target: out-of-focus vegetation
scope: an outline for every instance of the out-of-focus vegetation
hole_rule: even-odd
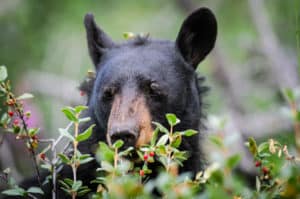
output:
[[[26,189],[19,186],[11,175],[11,171],[8,167],[1,173],[0,178],[5,184],[7,188],[0,193],[13,197],[36,198],[42,196],[56,198],[58,192],[63,191],[74,199],[83,196],[94,199],[109,198],[152,198],[156,197],[169,198],[243,198],[247,199],[272,198],[298,198],[300,194],[300,171],[299,166],[300,158],[292,153],[300,152],[300,143],[289,147],[273,139],[258,144],[251,136],[246,143],[253,159],[252,163],[257,169],[255,188],[246,186],[250,181],[235,173],[234,170],[242,159],[238,151],[232,155],[227,156],[232,140],[231,136],[223,137],[225,123],[219,123],[217,134],[209,136],[210,144],[216,147],[213,151],[219,156],[203,170],[199,171],[193,178],[190,173],[179,173],[179,167],[183,165],[188,156],[188,151],[179,150],[183,137],[196,135],[197,131],[190,129],[182,131],[176,131],[174,127],[181,122],[174,114],[165,114],[170,128],[153,121],[156,128],[149,144],[142,146],[135,150],[131,147],[122,150],[125,141],[119,140],[109,146],[105,142],[100,142],[95,157],[99,164],[96,177],[90,182],[98,187],[93,189],[83,184],[82,179],[77,179],[77,168],[95,159],[89,154],[82,154],[77,147],[79,143],[88,139],[92,135],[93,124],[79,135],[79,125],[91,119],[86,117],[81,117],[81,113],[89,107],[84,106],[68,107],[63,108],[62,111],[69,122],[66,128],[59,128],[60,135],[55,139],[39,139],[39,128],[30,128],[27,123],[31,116],[30,112],[24,112],[24,100],[34,97],[27,92],[17,98],[11,90],[10,82],[7,78],[7,69],[1,65],[0,70],[0,87],[1,95],[4,99],[7,111],[1,117],[0,126],[8,133],[23,141],[32,158],[37,180],[39,186],[33,186]],[[287,88],[283,93],[290,105],[290,109],[293,117],[295,140],[300,140],[300,113],[296,107],[296,96],[293,90]],[[71,167],[73,178],[57,178],[62,167]],[[60,153],[57,149],[58,143],[62,141],[62,138],[66,138],[70,141]],[[48,171],[48,176],[41,179],[40,168]],[[44,189],[43,184],[51,184],[54,188],[50,190]],[[37,147],[43,143],[48,143],[46,147],[39,151]],[[66,149],[71,145],[73,150],[68,153]],[[138,156],[134,158],[133,154]]]
[[[235,1],[231,0],[194,1],[188,0],[159,1],[107,0],[64,1],[54,0],[41,1],[37,0],[0,0],[0,64],[8,65],[11,78],[16,86],[15,93],[21,93],[25,90],[32,93],[36,96],[34,104],[25,103],[25,108],[33,111],[32,127],[41,126],[41,132],[46,137],[54,137],[58,127],[63,125],[66,121],[61,115],[59,111],[63,105],[75,105],[85,100],[76,89],[88,69],[93,69],[87,53],[84,28],[82,24],[84,13],[93,12],[100,26],[115,40],[122,41],[122,32],[149,32],[152,38],[175,39],[180,25],[186,14],[197,7],[206,6],[213,10],[218,20],[218,40],[214,51],[198,68],[199,73],[207,77],[207,83],[212,89],[205,101],[209,104],[208,115],[208,122],[209,132],[215,132],[214,126],[222,125],[222,138],[232,144],[227,154],[232,154],[232,151],[240,151],[242,155],[241,166],[242,170],[251,173],[256,171],[251,158],[247,158],[247,152],[243,148],[244,138],[250,136],[260,139],[275,137],[283,144],[294,144],[293,125],[290,119],[293,115],[287,109],[288,105],[280,91],[286,87],[290,87],[294,90],[295,96],[299,95],[300,29],[300,2],[296,0],[283,1],[279,0],[268,1],[258,0]],[[14,138],[1,135],[0,156],[0,168],[12,167],[13,173],[18,180],[26,173],[31,176],[29,164],[19,164],[31,160],[19,152],[26,149],[15,143]],[[208,147],[209,155],[213,160],[220,158]],[[294,101],[298,109],[299,100]]]

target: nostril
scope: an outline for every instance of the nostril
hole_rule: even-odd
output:
[[[124,142],[124,146],[134,146],[136,141],[137,137],[134,132],[128,131],[120,131],[112,133],[111,138],[111,142],[112,144],[116,142],[118,140],[122,140]]]

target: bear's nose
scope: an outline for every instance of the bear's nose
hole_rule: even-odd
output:
[[[130,146],[134,146],[137,140],[137,135],[134,131],[126,129],[127,130],[119,130],[111,132],[110,136],[112,145],[113,144],[118,140],[122,140],[124,143],[123,147],[121,148],[126,148]]]

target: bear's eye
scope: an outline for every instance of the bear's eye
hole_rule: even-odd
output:
[[[114,87],[106,87],[108,88],[104,88],[103,95],[102,94],[102,99],[105,101],[111,101],[113,98],[116,92],[116,88]]]
[[[163,96],[165,95],[161,87],[158,83],[154,82],[151,82],[149,86],[149,95],[153,97],[159,96]]]

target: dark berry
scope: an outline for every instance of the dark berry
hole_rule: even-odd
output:
[[[256,161],[255,164],[256,167],[260,167],[261,165],[261,161]]]
[[[152,150],[149,154],[149,156],[154,157],[155,154]]]
[[[144,170],[140,170],[139,174],[142,178],[145,174]]]
[[[45,160],[46,156],[45,153],[41,153],[40,155],[40,159]]]
[[[14,125],[17,126],[19,125],[19,120],[17,119],[16,118],[13,122]]]
[[[143,159],[144,157],[144,161],[147,161],[149,156],[146,154],[145,153]]]
[[[269,169],[267,167],[263,167],[262,170],[262,171],[265,175],[269,173]]]
[[[13,117],[14,113],[13,111],[8,111],[8,115],[11,117]]]

